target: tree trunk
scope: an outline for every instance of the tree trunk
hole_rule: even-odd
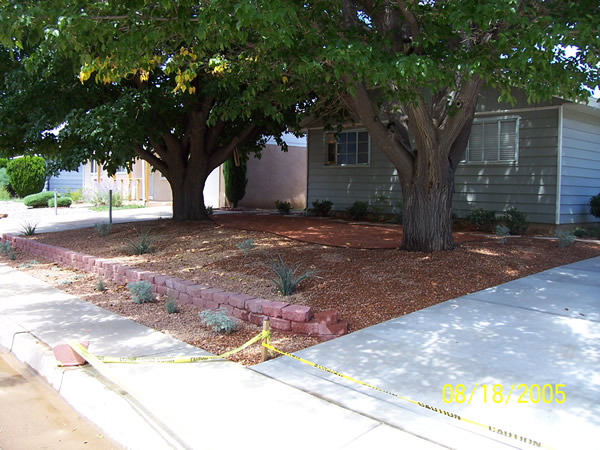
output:
[[[206,175],[196,174],[187,174],[180,179],[176,180],[169,180],[171,186],[173,201],[173,219],[178,220],[211,221],[204,204],[204,200],[203,191],[207,177]]]
[[[431,252],[445,250],[451,250],[455,248],[452,235],[452,213],[453,181],[453,172],[449,167],[448,174],[433,182],[421,179],[413,179],[411,183],[403,184],[402,188],[403,206],[403,239],[401,249],[411,251]]]

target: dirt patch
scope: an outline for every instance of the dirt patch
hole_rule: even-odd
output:
[[[468,233],[456,250],[429,254],[388,249],[357,249],[305,243],[268,233],[233,229],[212,224],[182,223],[160,220],[146,223],[115,225],[110,235],[103,237],[90,228],[65,232],[36,235],[32,239],[120,262],[141,269],[191,280],[201,284],[272,300],[283,300],[269,279],[271,263],[279,254],[287,263],[300,263],[300,272],[314,270],[318,273],[301,284],[298,291],[284,300],[290,303],[310,305],[315,311],[337,309],[342,319],[349,321],[349,330],[354,331],[460,296],[557,266],[600,255],[600,244],[596,242],[579,242],[559,250],[556,241],[535,239],[531,237],[512,238],[503,246],[494,239]],[[109,291],[102,293],[95,290],[98,280],[96,276],[66,272],[51,264],[42,264],[26,269],[35,275],[86,300],[215,353],[224,352],[259,332],[258,327],[242,323],[240,331],[230,336],[221,336],[203,328],[193,307],[183,306],[181,314],[169,315],[164,311],[164,298],[153,304],[141,305],[132,304],[127,289],[108,283]],[[133,257],[127,250],[127,243],[136,239],[147,229],[155,239],[153,253]],[[317,340],[276,332],[274,342],[291,352],[314,344]],[[258,345],[236,359],[248,365],[257,362],[260,351]],[[249,239],[256,246],[245,255],[237,245]],[[19,255],[21,263],[31,256]]]

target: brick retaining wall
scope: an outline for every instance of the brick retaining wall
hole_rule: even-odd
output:
[[[190,304],[200,308],[216,310],[223,307],[229,316],[261,326],[264,318],[269,317],[272,329],[289,331],[305,335],[318,337],[324,341],[347,333],[347,322],[340,320],[336,310],[313,313],[312,308],[307,306],[290,304],[285,302],[267,300],[197,284],[192,281],[158,274],[130,267],[105,259],[83,254],[60,247],[45,244],[9,234],[3,234],[2,239],[10,242],[13,247],[61,264],[64,264],[89,273],[93,273],[122,285],[132,282],[144,280],[152,284],[154,292],[174,298],[181,304]]]

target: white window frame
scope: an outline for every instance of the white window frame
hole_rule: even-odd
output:
[[[126,166],[119,166],[116,171],[115,174],[116,175],[125,175],[129,173]]]
[[[97,174],[98,172],[99,165],[97,161],[93,160],[90,160],[90,173],[93,174]]]
[[[511,115],[509,116],[500,116],[481,118],[477,118],[473,121],[473,125],[485,123],[497,123],[497,140],[498,154],[497,152],[498,159],[492,160],[473,161],[469,160],[470,143],[471,137],[469,139],[465,153],[465,157],[460,163],[465,164],[514,164],[518,162],[519,156],[519,126],[520,116]],[[499,159],[500,155],[500,138],[501,122],[512,122],[513,120],[515,124],[515,138],[514,159],[507,159],[503,160]],[[485,151],[483,153],[485,156]]]
[[[350,129],[344,130],[338,133],[326,132],[324,136],[324,158],[325,160],[324,165],[327,167],[369,167],[371,160],[371,137],[367,130],[362,128]],[[358,133],[367,133],[368,140],[367,155],[367,163],[339,164],[338,161],[338,150],[337,148],[338,136],[345,133],[355,133],[357,138],[356,141],[356,160],[358,160]],[[329,158],[329,145],[335,145],[334,152],[334,159]]]

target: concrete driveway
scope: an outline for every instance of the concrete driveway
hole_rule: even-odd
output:
[[[300,357],[419,403],[423,406],[366,387],[289,358],[280,358],[253,367],[259,372],[374,419],[451,448],[492,448],[501,442],[520,448],[600,448],[600,257],[546,271],[443,303],[351,334],[297,353]],[[475,423],[455,419],[455,415]]]

